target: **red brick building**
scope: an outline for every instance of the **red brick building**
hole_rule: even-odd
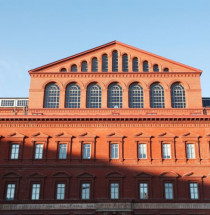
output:
[[[0,214],[15,215],[51,215],[96,214],[105,215],[116,214],[120,215],[133,214],[186,214],[210,214],[210,167],[209,163],[210,141],[210,108],[203,108],[202,103],[200,80],[201,70],[159,56],[116,41],[115,41],[29,71],[31,78],[28,109],[17,106],[0,108],[0,174],[1,178],[0,193]]]

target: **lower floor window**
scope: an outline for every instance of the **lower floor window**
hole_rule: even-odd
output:
[[[173,183],[166,183],[164,184],[165,192],[165,199],[173,199],[174,198],[173,193]]]
[[[33,184],[32,187],[32,194],[31,199],[34,200],[39,200],[40,198],[40,184]]]
[[[140,183],[140,199],[148,199],[148,184],[146,183]]]
[[[57,200],[61,200],[65,199],[65,184],[57,184],[57,194],[56,198]]]
[[[117,183],[111,183],[110,191],[111,195],[111,199],[119,199],[119,184]]]
[[[198,199],[199,198],[198,191],[198,184],[196,183],[190,183],[190,198],[193,199]]]
[[[90,199],[90,183],[82,183],[82,190],[81,195],[82,199]]]
[[[14,200],[15,194],[15,184],[8,184],[7,187],[6,200]]]

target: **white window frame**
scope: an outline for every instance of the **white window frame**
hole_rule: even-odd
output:
[[[16,184],[12,183],[11,183],[7,184],[6,201],[7,200],[14,200],[15,196],[15,192]]]
[[[171,144],[167,143],[163,143],[162,146],[163,159],[171,159]]]
[[[91,144],[88,143],[84,143],[83,146],[83,159],[91,159]]]
[[[194,182],[190,182],[189,184],[190,194],[190,199],[196,200],[199,199],[199,190],[198,183]]]
[[[110,154],[111,152],[110,157],[112,159],[119,159],[119,144],[117,143],[111,143],[110,148]]]
[[[173,183],[169,182],[165,182],[164,185],[164,187],[165,199],[169,200],[173,200],[174,198],[174,196]]]
[[[12,144],[11,145],[11,152],[10,159],[15,160],[15,159],[19,159],[20,144],[14,143]]]
[[[110,186],[110,198],[113,199],[119,199],[119,183],[111,183]]]
[[[147,159],[147,144],[145,143],[139,143],[139,159]]]
[[[81,197],[83,200],[87,200],[90,199],[90,183],[82,183],[81,188]]]
[[[40,198],[40,196],[41,184],[37,183],[36,183],[32,184],[31,201],[32,200],[39,200]]]
[[[141,182],[139,185],[139,198],[142,199],[148,199],[148,183],[145,182]]]
[[[58,183],[57,186],[56,195],[56,199],[59,200],[64,200],[65,198],[65,187],[66,187],[65,183]]]
[[[195,151],[195,144],[193,143],[187,143],[186,147],[187,153],[187,159],[195,159],[196,158]]]
[[[34,159],[38,159],[36,160],[40,159],[44,159],[43,158],[44,144],[40,143],[36,143],[38,144],[35,144],[35,152]]]

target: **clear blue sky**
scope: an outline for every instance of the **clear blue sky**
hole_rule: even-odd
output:
[[[29,70],[48,63],[106,43],[115,40],[117,40],[142,49],[203,70],[201,78],[202,90],[202,96],[210,96],[210,0],[0,0],[0,97],[27,97],[30,83]]]

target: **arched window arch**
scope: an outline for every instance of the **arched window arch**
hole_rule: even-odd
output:
[[[108,72],[108,55],[107,54],[103,54],[102,57],[102,72]]]
[[[138,72],[139,71],[138,58],[136,57],[134,57],[132,61],[132,68],[133,72]]]
[[[169,72],[169,68],[164,68],[163,72],[164,71],[165,72]]]
[[[174,83],[171,88],[171,96],[172,108],[186,108],[186,104],[185,91],[184,87],[179,83]]]
[[[164,92],[164,88],[159,83],[155,83],[151,85],[150,90],[150,104],[151,108],[165,108],[165,103]]]
[[[116,50],[112,52],[112,71],[114,72],[118,72],[118,53]]]
[[[83,61],[81,67],[81,71],[83,72],[87,72],[88,70],[88,66],[87,61]]]
[[[149,72],[149,66],[148,61],[144,61],[143,64],[143,72]]]
[[[156,65],[153,65],[153,72],[159,72],[159,68],[158,64],[154,64]]]
[[[44,108],[59,108],[59,101],[60,91],[59,86],[55,83],[51,83],[46,86],[45,91]]]
[[[89,85],[87,89],[87,108],[101,108],[101,88],[97,83],[93,83]]]
[[[80,108],[80,100],[81,94],[80,87],[75,83],[71,83],[73,84],[69,84],[66,89],[66,98],[65,107],[68,108]]]
[[[63,72],[67,72],[66,68],[63,68],[59,71]]]
[[[134,83],[130,85],[129,90],[129,107],[132,108],[142,108],[144,107],[143,98],[143,90],[142,86],[137,83]]]
[[[77,72],[77,64],[76,66],[75,64],[71,66],[71,72]]]
[[[108,107],[111,108],[122,108],[122,87],[118,84],[116,83],[112,83],[114,84],[109,85],[108,90]]]
[[[98,60],[95,56],[92,60],[92,72],[98,72]]]
[[[122,71],[124,72],[128,72],[128,55],[127,54],[123,54],[122,59]]]

